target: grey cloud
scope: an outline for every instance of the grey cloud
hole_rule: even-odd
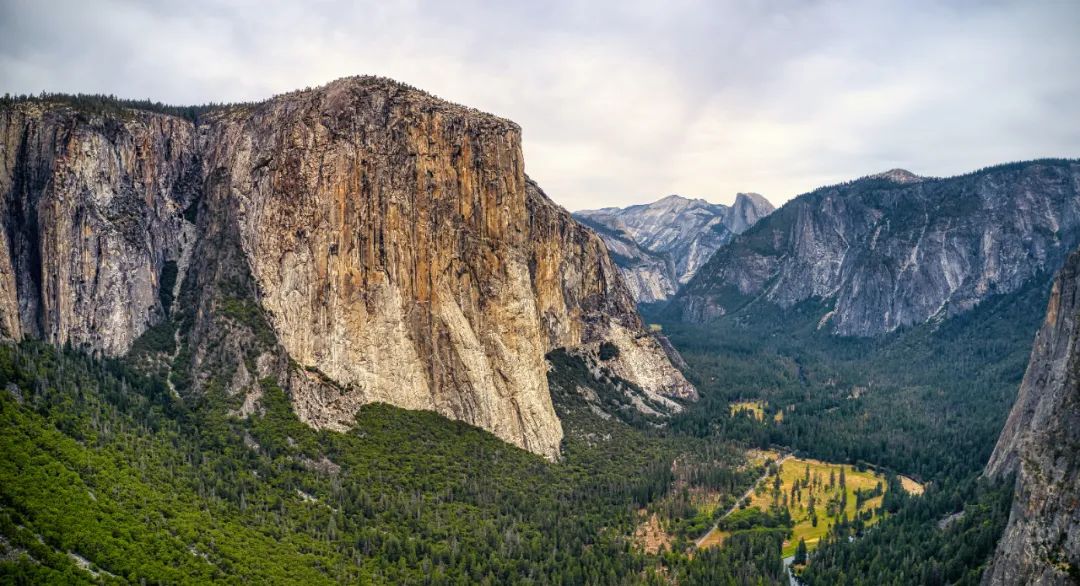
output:
[[[999,162],[1045,156],[1080,156],[1080,35],[1080,2],[803,1],[751,2],[504,2],[493,0],[376,2],[253,0],[232,2],[0,0],[0,91],[35,93],[42,90],[100,92],[179,103],[251,100],[353,74],[372,73],[400,79],[441,96],[512,118],[523,126],[528,171],[557,201],[572,209],[642,202],[673,192],[724,202],[738,191],[760,191],[777,203],[820,185],[898,166],[923,174],[948,175]]]

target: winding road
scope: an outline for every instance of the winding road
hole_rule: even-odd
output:
[[[768,470],[762,476],[755,480],[751,486],[713,525],[702,537],[695,541],[695,547],[700,548],[702,543],[711,535],[715,532],[719,530],[718,526],[720,521],[733,513],[739,508],[739,504],[745,500],[749,499],[758,484],[769,476]],[[793,456],[789,453],[784,455],[776,462],[777,468]]]

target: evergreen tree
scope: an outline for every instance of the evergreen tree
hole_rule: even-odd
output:
[[[800,538],[794,557],[793,564],[798,565],[805,565],[807,562],[807,547],[804,538]]]

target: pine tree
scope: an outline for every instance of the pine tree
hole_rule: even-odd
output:
[[[800,538],[794,557],[793,564],[798,565],[805,565],[807,561],[807,547],[804,538]]]

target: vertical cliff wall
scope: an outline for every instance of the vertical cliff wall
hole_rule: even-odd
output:
[[[149,325],[163,318],[159,280],[166,262],[179,260],[185,242],[182,216],[196,186],[195,145],[192,124],[171,116],[129,110],[121,116],[82,112],[66,106],[45,107],[34,103],[22,103],[0,110],[0,257],[0,335],[11,340],[31,336],[111,354],[123,353]]]
[[[1036,337],[1030,361],[1016,401],[986,469],[987,476],[1002,477],[1015,472],[1017,476],[1015,494],[1010,518],[991,565],[984,576],[984,584],[1074,584],[1080,577],[1080,468],[1080,347],[1077,343],[1080,332],[1080,252],[1073,252],[1055,280],[1044,323]]]
[[[380,80],[346,80],[318,90],[284,95],[252,110],[235,111],[214,121],[208,143],[214,145],[207,173],[226,186],[238,205],[239,235],[264,307],[283,347],[302,366],[316,369],[347,390],[294,397],[299,415],[313,425],[344,428],[361,405],[378,400],[411,409],[429,409],[476,424],[527,449],[553,457],[563,436],[546,388],[545,345],[530,283],[523,166],[518,128],[510,122],[442,102],[422,93]]]
[[[525,190],[529,215],[530,264],[538,309],[547,337],[547,349],[571,348],[596,364],[602,343],[613,344],[618,350],[615,356],[603,361],[603,366],[613,374],[639,387],[652,402],[663,406],[667,412],[678,412],[682,407],[670,399],[697,400],[697,392],[671,363],[658,340],[645,331],[635,308],[635,303],[623,276],[609,255],[602,238],[575,221],[568,212],[552,202],[534,181],[527,180]]]
[[[389,80],[366,77],[342,79],[321,88],[282,95],[257,105],[223,108],[192,122],[169,116],[129,110],[92,114],[62,105],[26,102],[4,109],[0,122],[4,230],[0,263],[0,326],[6,339],[32,335],[113,355],[126,353],[140,333],[167,318],[166,304],[180,294],[174,321],[178,351],[150,362],[172,365],[174,386],[180,393],[220,389],[247,397],[238,413],[257,408],[260,378],[271,376],[288,385],[297,414],[312,426],[347,429],[361,405],[378,401],[412,409],[427,409],[486,428],[502,439],[548,457],[557,457],[562,433],[547,384],[547,352],[562,347],[595,360],[606,341],[620,350],[603,365],[673,412],[697,395],[641,324],[630,297],[601,240],[549,200],[525,175],[519,127],[511,122],[450,103]]]
[[[256,108],[222,114],[210,125],[207,174],[216,182],[225,182],[238,208],[239,235],[264,307],[281,343],[293,360],[341,384],[345,390],[294,394],[298,414],[313,425],[343,429],[361,405],[378,400],[413,409],[428,409],[473,423],[527,449],[549,456],[557,454],[562,432],[547,389],[545,353],[557,347],[581,348],[610,339],[627,348],[627,362],[614,370],[655,394],[690,398],[694,392],[643,328],[600,240],[585,231],[526,180],[518,126],[508,121],[449,103],[392,82],[367,78],[338,81],[321,89],[284,95]]]

